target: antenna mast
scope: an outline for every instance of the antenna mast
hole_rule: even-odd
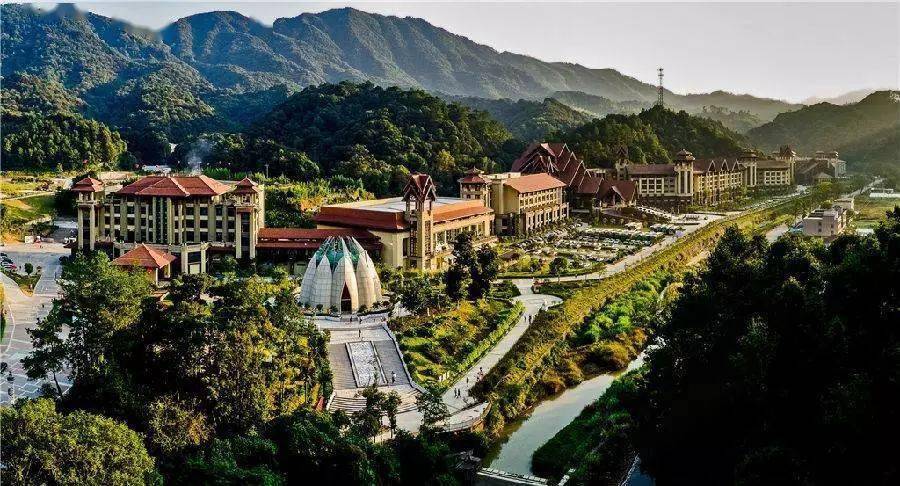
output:
[[[663,69],[661,66],[658,70],[658,76],[659,80],[658,89],[658,96],[657,105],[664,108],[664,97],[663,78],[664,74],[663,73]]]

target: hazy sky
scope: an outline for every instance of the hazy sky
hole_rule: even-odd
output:
[[[241,2],[178,2],[77,2],[79,8],[156,29],[184,16],[211,10],[235,10],[269,25],[274,19],[349,5],[365,11],[392,15],[418,17],[496,49],[530,55],[546,61],[568,61],[595,68],[613,68],[654,85],[657,66],[665,67],[665,86],[676,92],[705,92],[718,89],[797,101],[812,96],[830,96],[861,88],[897,88],[900,83],[900,8],[897,3],[708,3],[481,2]],[[44,8],[54,4],[37,4]]]

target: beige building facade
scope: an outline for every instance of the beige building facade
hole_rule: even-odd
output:
[[[315,217],[317,228],[324,229],[351,228],[366,230],[378,238],[382,246],[379,258],[386,266],[394,268],[413,268],[427,271],[444,269],[449,265],[453,242],[460,233],[467,232],[473,235],[473,242],[478,245],[496,242],[493,229],[494,213],[481,199],[470,199],[438,197],[432,179],[424,174],[413,174],[401,197],[356,202],[323,206]]]
[[[248,178],[236,183],[225,183],[203,176],[148,176],[121,187],[106,185],[95,179],[87,178],[73,185],[72,190],[77,193],[77,229],[76,250],[91,251],[102,248],[112,252],[113,257],[121,256],[141,244],[177,257],[178,271],[190,274],[206,272],[210,252],[229,254],[239,259],[256,259],[257,232],[264,226],[264,190]]]

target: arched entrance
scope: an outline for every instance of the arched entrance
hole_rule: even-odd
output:
[[[341,303],[340,308],[341,312],[347,313],[352,312],[352,302],[349,289],[345,283],[341,296]]]

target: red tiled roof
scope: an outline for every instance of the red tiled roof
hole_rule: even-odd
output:
[[[534,192],[563,187],[567,186],[564,182],[546,173],[538,173],[513,178],[505,180],[504,184],[520,193]]]
[[[194,196],[211,196],[223,194],[231,190],[229,186],[206,176],[150,176],[144,177],[120,189],[116,194],[146,196],[181,197]]]
[[[448,209],[441,211],[435,211],[434,216],[434,222],[436,223],[485,214],[492,213],[493,210],[482,205],[457,207],[457,205],[451,205]]]
[[[628,166],[628,171],[629,175],[658,175],[662,176],[675,175],[674,164],[632,164]]]
[[[583,178],[583,179],[576,192],[579,194],[597,194],[601,186],[601,183],[605,180],[601,177],[595,176],[587,176]]]
[[[458,183],[486,183],[485,179],[481,177],[482,171],[474,167],[469,170],[465,172],[464,177],[458,179]]]
[[[606,198],[612,193],[618,194],[624,201],[629,202],[634,201],[636,194],[636,185],[633,181],[621,180],[604,180],[599,192],[598,197],[602,198]]]
[[[259,228],[258,233],[259,239],[319,239],[323,240],[330,236],[346,236],[356,238],[357,240],[366,239],[374,239],[378,237],[367,231],[358,229],[316,229],[294,228]]]
[[[408,198],[411,194],[416,200],[423,199],[436,200],[436,190],[433,181],[429,175],[421,173],[416,173],[411,175],[407,184],[403,191],[403,195],[404,199]]]
[[[144,244],[139,244],[134,248],[111,262],[115,265],[124,266],[137,266],[145,268],[152,268],[161,269],[173,262],[176,258],[174,255],[154,249]]]
[[[409,224],[405,221],[403,212],[395,212],[368,210],[364,208],[324,206],[320,211],[313,219],[318,223],[347,227],[381,230],[396,231],[409,229]]]
[[[74,184],[71,190],[75,192],[97,192],[103,189],[104,186],[102,182],[98,180],[91,177],[87,177],[79,181]]]

